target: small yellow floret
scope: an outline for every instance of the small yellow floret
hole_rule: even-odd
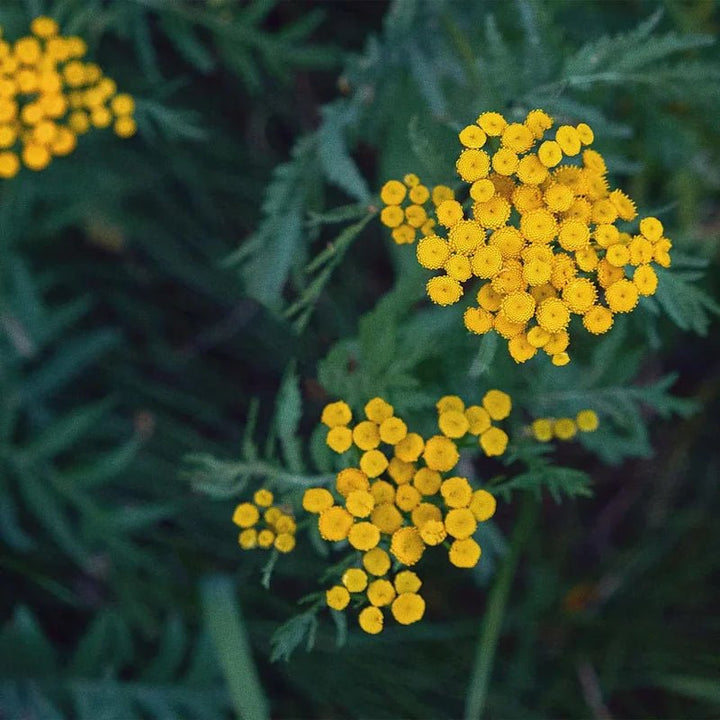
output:
[[[340,586],[334,586],[326,591],[326,604],[331,608],[338,611],[341,611],[346,608],[350,600],[350,595],[346,587]]]
[[[496,509],[496,498],[486,490],[480,489],[474,492],[469,505],[469,508],[478,522],[484,522],[494,516]]]
[[[582,432],[593,432],[598,428],[599,422],[597,414],[591,409],[586,409],[579,412],[576,417],[576,422],[578,429]]]
[[[368,606],[361,611],[358,617],[359,624],[362,630],[369,634],[377,634],[381,632],[383,628],[383,615],[381,610],[374,606]]]
[[[416,622],[423,618],[425,607],[425,602],[421,596],[413,592],[406,592],[400,594],[393,602],[391,608],[392,613],[397,622],[404,625],[408,625]]]

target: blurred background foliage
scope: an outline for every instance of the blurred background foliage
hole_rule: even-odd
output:
[[[544,491],[511,593],[486,709],[490,717],[711,717],[720,709],[718,637],[719,467],[716,445],[720,382],[716,325],[720,229],[718,6],[714,0],[598,2],[399,0],[395,2],[277,2],[273,0],[14,0],[0,5],[0,24],[7,39],[26,34],[30,18],[46,12],[83,38],[106,73],[136,97],[139,134],[128,142],[99,131],[83,137],[76,152],[39,173],[26,170],[0,187],[0,609],[0,718],[71,718],[372,717],[460,717],[489,586],[517,517],[517,503],[503,503],[483,543],[483,562],[471,577],[438,565],[427,583],[429,615],[421,624],[368,637],[335,625],[329,615],[297,614],[296,600],[315,589],[328,560],[307,546],[263,571],[264,559],[239,550],[230,518],[235,497],[263,481],[296,501],[307,478],[332,469],[314,428],[323,402],[342,396],[355,405],[382,393],[419,424],[436,397],[454,391],[475,402],[489,386],[510,391],[523,418],[597,408],[602,430],[557,450],[549,467],[583,470],[595,495],[557,503]],[[485,108],[520,116],[533,107],[592,126],[615,183],[637,200],[641,213],[659,215],[675,243],[673,268],[661,278],[662,291],[600,342],[580,346],[562,377],[548,364],[517,368],[489,338],[464,338],[453,309],[428,308],[412,249],[393,246],[373,217],[376,188],[387,179],[414,170],[428,183],[451,181],[456,131]],[[588,485],[548,471],[541,482],[560,495],[584,492]],[[539,489],[540,479],[515,489]]]

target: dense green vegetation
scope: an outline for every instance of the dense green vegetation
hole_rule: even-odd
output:
[[[138,134],[127,141],[99,129],[82,137],[75,152],[37,173],[25,169],[0,185],[0,613],[0,719],[67,718],[460,717],[465,711],[478,645],[491,591],[506,568],[508,592],[485,705],[486,717],[712,717],[720,708],[718,636],[719,464],[714,423],[720,410],[717,317],[720,227],[718,6],[711,0],[648,2],[454,2],[447,0],[318,3],[216,0],[29,0],[1,3],[0,21],[5,39],[24,35],[33,16],[49,14],[88,43],[89,55],[137,101]],[[466,335],[457,309],[430,306],[412,248],[394,245],[374,215],[382,182],[415,171],[429,183],[451,182],[459,130],[484,110],[524,113],[537,106],[562,119],[591,124],[614,184],[631,194],[642,213],[660,216],[673,243],[673,266],[661,275],[661,290],[605,336],[580,342],[570,366],[555,369],[544,357],[519,367],[492,338]],[[508,390],[518,407],[517,428],[533,417],[597,409],[601,430],[533,462],[527,483],[500,496],[497,515],[482,536],[483,562],[469,574],[441,564],[424,573],[429,610],[423,622],[370,637],[327,613],[302,613],[297,600],[315,591],[329,560],[305,530],[296,550],[267,568],[267,555],[240,551],[231,517],[236,503],[264,483],[299,508],[302,479],[332,469],[317,424],[323,404],[342,397],[358,408],[372,395],[385,395],[425,432],[436,398],[454,392],[476,402],[490,386]]]

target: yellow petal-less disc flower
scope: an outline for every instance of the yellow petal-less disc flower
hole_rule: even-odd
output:
[[[353,524],[353,517],[348,511],[341,507],[337,506],[333,506],[320,513],[318,520],[318,528],[323,539],[333,542],[340,541],[346,539]]]
[[[525,120],[525,124],[531,131],[535,139],[539,139],[543,137],[545,131],[551,128],[553,124],[552,118],[545,112],[538,109],[534,109],[529,112]]]
[[[421,538],[426,545],[431,546],[435,546],[440,544],[447,538],[447,531],[444,523],[440,520],[426,520],[419,528]]]
[[[365,569],[369,574],[379,577],[384,576],[390,568],[391,562],[389,554],[382,548],[376,547],[364,554],[362,562]]]
[[[353,443],[362,450],[371,450],[377,448],[380,443],[380,436],[377,424],[371,421],[361,421],[353,428],[352,433]]]
[[[416,254],[419,264],[428,269],[442,269],[450,255],[450,247],[448,242],[436,235],[431,235],[421,239],[418,244],[416,250]]]
[[[445,275],[431,278],[427,283],[426,288],[428,296],[432,302],[444,306],[450,305],[458,302],[463,293],[462,285],[455,279]]]
[[[578,220],[566,220],[561,225],[558,232],[558,242],[563,249],[572,252],[585,248],[588,244],[590,240],[590,229],[586,223]]]
[[[565,351],[569,344],[569,334],[564,331],[559,331],[561,332],[551,334],[550,340],[543,346],[543,350],[549,355],[553,355]]]
[[[271,547],[274,543],[276,536],[274,532],[268,529],[263,529],[258,533],[257,538],[257,546],[263,549],[267,549]]]
[[[473,206],[473,214],[476,220],[484,227],[494,229],[502,227],[508,221],[511,211],[511,205],[505,198],[497,195],[484,202],[476,202]]]
[[[136,121],[131,117],[123,116],[116,119],[113,125],[113,132],[119,137],[125,139],[132,137],[137,132],[137,126]]]
[[[526,334],[521,333],[511,338],[508,342],[508,349],[511,356],[515,361],[517,363],[523,363],[535,356],[537,352],[537,348],[528,342]]]
[[[375,500],[372,494],[367,490],[354,490],[346,496],[345,505],[350,514],[357,518],[364,518],[369,516],[375,506]]]
[[[342,577],[342,582],[349,592],[352,593],[362,592],[368,587],[368,577],[365,571],[359,568],[350,568],[345,571]]]
[[[513,123],[506,126],[502,133],[501,140],[502,145],[507,148],[516,153],[523,153],[528,151],[533,145],[535,139],[532,132],[526,124],[517,123]]]
[[[405,209],[405,219],[410,226],[414,228],[420,228],[428,219],[425,209],[419,205],[411,205]]]
[[[430,198],[430,191],[426,186],[422,185],[418,185],[410,189],[409,194],[409,198],[411,202],[415,204],[422,205],[427,202]]]
[[[22,160],[25,166],[32,170],[37,171],[41,170],[47,167],[51,160],[51,155],[47,148],[42,145],[34,143],[27,143],[22,150]]]
[[[626,313],[632,311],[637,304],[638,300],[638,288],[630,281],[626,279],[622,279],[609,286],[605,291],[605,297],[610,310],[616,313]]]
[[[453,254],[448,259],[445,264],[444,268],[448,276],[460,282],[463,282],[469,279],[473,275],[470,261],[465,255]]]
[[[463,412],[465,408],[464,400],[456,395],[447,395],[440,398],[435,404],[438,414],[452,410]]]
[[[472,487],[466,478],[457,476],[449,478],[442,482],[440,492],[447,507],[452,508],[460,508],[467,507],[472,497]]]
[[[485,408],[480,406],[475,405],[467,408],[465,412],[465,415],[468,422],[468,432],[474,435],[478,435],[490,427],[491,423],[491,419],[489,414]]]
[[[570,156],[575,156],[581,151],[581,142],[579,134],[575,127],[564,125],[558,128],[556,132],[555,139],[564,154]]]
[[[380,192],[380,198],[385,205],[399,205],[405,198],[407,193],[407,189],[404,184],[396,180],[390,180],[384,184]]]
[[[562,298],[572,313],[582,314],[586,313],[593,305],[596,299],[596,289],[593,283],[589,280],[585,278],[578,278],[571,281],[563,288],[562,294]]]
[[[326,591],[326,604],[331,608],[338,611],[341,611],[345,609],[349,603],[350,599],[350,595],[346,587],[340,586],[334,586]]]
[[[0,177],[7,179],[14,177],[20,171],[20,162],[16,154],[11,152],[2,152],[0,155]]]
[[[405,213],[399,206],[393,205],[388,205],[382,209],[380,216],[380,220],[382,224],[390,228],[395,228],[401,225],[405,219]]]
[[[376,505],[371,514],[371,520],[373,524],[377,526],[382,534],[391,535],[403,525],[404,520],[402,515],[393,502],[383,502]]]
[[[354,523],[348,532],[348,541],[351,546],[358,550],[367,551],[377,546],[380,540],[380,532],[379,528],[370,522],[363,522]]]
[[[415,564],[419,561],[423,554],[425,547],[417,527],[410,526],[401,528],[393,534],[391,540],[390,551],[397,560],[405,565],[410,566]]]
[[[408,625],[417,622],[422,619],[425,611],[425,601],[421,596],[413,592],[408,592],[399,594],[391,605],[391,611],[397,622],[403,625]]]
[[[511,226],[505,226],[493,232],[489,239],[489,244],[497,248],[504,259],[515,258],[519,256],[525,244],[523,237],[517,229]]]
[[[375,478],[382,474],[388,467],[388,459],[381,451],[372,449],[364,452],[360,459],[360,469],[370,478]]]
[[[456,508],[449,511],[445,517],[444,524],[448,535],[457,539],[462,539],[470,537],[475,531],[477,527],[477,522],[474,514],[468,507]]]
[[[372,605],[365,608],[359,613],[358,620],[360,626],[362,630],[369,634],[379,634],[383,628],[383,615],[380,609]]]
[[[485,394],[482,400],[483,406],[492,420],[499,421],[503,420],[508,417],[512,409],[512,401],[510,396],[506,393],[496,389],[492,389]]]
[[[330,429],[328,432],[326,439],[326,444],[334,451],[339,454],[346,452],[352,445],[352,432],[348,427],[342,426],[338,426]]]
[[[462,254],[471,254],[484,241],[485,235],[483,230],[479,224],[472,220],[461,220],[451,227],[448,235],[450,246],[455,252]]]
[[[586,409],[579,412],[576,417],[576,422],[578,429],[582,432],[592,432],[598,429],[599,423],[597,414],[592,409]]]
[[[395,503],[403,512],[410,512],[420,503],[421,495],[419,491],[411,484],[405,484],[400,486],[396,492],[395,499]]]
[[[517,291],[508,294],[503,300],[501,307],[501,311],[511,322],[518,323],[526,323],[534,314],[536,304],[534,298],[529,293],[522,291]]]
[[[416,468],[413,462],[405,462],[394,456],[389,463],[387,472],[394,481],[399,485],[409,483],[414,475]]]
[[[395,589],[398,594],[407,593],[416,593],[422,585],[421,580],[415,572],[408,570],[398,572],[394,579],[394,583]]]
[[[560,418],[555,420],[553,426],[553,432],[556,437],[561,440],[568,440],[573,438],[576,434],[577,430],[577,426],[575,422],[572,418]]]
[[[431,195],[433,204],[437,207],[438,206],[447,200],[454,200],[454,192],[450,187],[443,185],[438,185],[433,188]]]
[[[481,556],[481,548],[471,537],[465,539],[455,540],[452,544],[449,551],[449,560],[455,566],[461,568],[471,568],[476,566]]]
[[[539,327],[539,326],[535,326],[529,330],[526,337],[529,344],[536,348],[541,348],[550,340],[551,334]]]
[[[480,307],[490,312],[494,312],[500,309],[502,297],[498,292],[496,292],[490,283],[485,283],[480,289],[477,294],[477,300]]]
[[[541,161],[537,155],[533,154],[528,154],[519,161],[516,173],[519,180],[526,185],[531,186],[537,186],[544,182],[548,176],[548,172],[547,168]]]
[[[658,283],[658,279],[656,273],[650,265],[639,265],[636,269],[633,275],[633,283],[636,287],[640,295],[647,296],[653,295],[656,291]]]
[[[384,480],[375,480],[370,487],[370,491],[374,498],[376,505],[382,504],[383,503],[394,502],[396,489],[392,484]]]
[[[321,418],[321,422],[330,428],[334,427],[347,425],[352,420],[352,414],[349,406],[342,400],[326,405],[322,412]]]
[[[346,468],[339,472],[336,479],[336,489],[342,496],[346,497],[354,490],[368,489],[370,485],[367,475],[358,468]]]
[[[366,593],[369,601],[374,607],[381,607],[389,605],[396,598],[396,592],[394,586],[389,580],[383,579],[378,579],[369,583]]]
[[[393,416],[394,412],[394,407],[380,397],[376,397],[372,399],[365,405],[364,410],[367,418],[378,425],[388,418]]]
[[[411,513],[412,524],[419,529],[422,529],[427,522],[435,521],[442,524],[442,514],[440,508],[433,504],[426,502],[419,504]]]
[[[33,19],[30,25],[31,32],[38,37],[45,39],[58,34],[59,30],[57,22],[52,18],[45,16],[40,16]]]
[[[548,332],[555,333],[565,328],[569,322],[570,316],[567,306],[559,298],[549,298],[538,305],[536,313],[536,317],[539,325]]]
[[[456,169],[461,178],[467,182],[472,182],[487,177],[490,167],[490,159],[488,155],[485,151],[477,149],[467,149],[461,153],[456,163]]]
[[[254,528],[247,528],[239,533],[238,543],[242,549],[249,550],[257,547],[257,530]]]
[[[570,355],[566,352],[560,352],[562,353],[557,353],[551,356],[551,360],[553,365],[558,366],[562,366],[567,365],[570,361]]]
[[[459,139],[462,145],[467,148],[478,149],[484,146],[487,140],[487,135],[481,128],[476,125],[468,125],[459,134]]]
[[[640,233],[650,241],[658,241],[662,237],[663,231],[663,224],[656,218],[652,217],[648,217],[640,220]]]
[[[398,244],[410,244],[414,242],[416,235],[416,229],[407,224],[403,224],[391,230],[391,235],[394,241]],[[427,223],[434,223],[434,221],[428,220],[422,227],[427,227],[432,228]]]
[[[500,428],[492,427],[480,435],[479,444],[487,456],[498,456],[503,454],[509,441],[507,434]]]
[[[275,538],[273,545],[276,550],[284,554],[290,553],[295,547],[296,541],[293,533],[283,532],[278,534]]]
[[[447,437],[455,439],[463,437],[467,432],[469,428],[469,423],[463,411],[453,410],[448,410],[439,414],[438,421],[438,426],[441,432]]]
[[[477,202],[486,202],[495,195],[495,187],[493,183],[490,179],[485,178],[475,181],[470,188],[470,197]]]
[[[547,243],[551,242],[558,232],[558,226],[553,214],[543,209],[538,209],[530,212],[522,216],[520,222],[520,230],[523,236],[531,242],[543,243]]]
[[[466,328],[471,332],[477,334],[483,334],[487,333],[493,329],[493,316],[487,311],[480,308],[471,308],[466,309],[463,315],[463,321]]]
[[[450,228],[463,219],[464,215],[461,203],[454,200],[448,199],[439,204],[436,209],[436,216],[439,223],[447,228]]]
[[[437,435],[427,440],[423,454],[423,458],[428,468],[442,472],[446,472],[452,469],[457,463],[459,459],[459,455],[456,444],[446,437]]]
[[[391,417],[382,422],[379,428],[379,435],[382,442],[392,445],[395,445],[407,436],[407,426],[404,421],[396,417]]]
[[[637,215],[636,205],[625,193],[618,189],[611,191],[608,199],[613,203],[617,211],[618,215],[622,220],[629,221],[634,220]]]
[[[547,284],[551,279],[553,267],[551,263],[538,259],[533,259],[523,265],[522,277],[531,287],[535,287]]]
[[[419,490],[422,495],[429,496],[435,495],[439,490],[442,483],[442,479],[440,473],[429,468],[420,468],[415,474],[412,481],[414,486]]]
[[[496,508],[496,499],[492,494],[483,489],[479,489],[474,492],[468,508],[473,514],[475,518],[478,522],[484,522],[494,516]]]
[[[620,268],[626,266],[630,261],[630,251],[627,245],[619,243],[607,247],[605,258],[612,266]]]
[[[235,524],[242,528],[249,528],[255,525],[258,521],[260,517],[257,507],[251,503],[245,502],[240,504],[235,508],[232,520]]]
[[[514,173],[518,165],[519,159],[516,153],[508,148],[501,148],[493,155],[492,162],[492,168],[499,174],[508,176]]]
[[[405,462],[411,463],[417,461],[424,449],[424,440],[418,433],[409,433],[395,445],[395,456]]]
[[[254,493],[253,500],[256,505],[260,507],[267,508],[271,506],[273,502],[274,498],[273,493],[265,488],[261,488]]]
[[[553,424],[551,419],[545,418],[541,418],[534,420],[531,426],[532,433],[535,439],[540,442],[548,442],[552,440],[553,436]]]
[[[545,191],[543,198],[549,210],[553,212],[564,212],[570,208],[575,198],[573,191],[567,186],[557,183],[552,183]]]
[[[538,160],[547,168],[552,168],[558,165],[562,159],[562,150],[560,146],[556,141],[548,140],[541,144],[538,150]]]
[[[478,117],[476,122],[487,135],[496,137],[501,135],[507,125],[507,122],[501,114],[496,112],[484,112]]]
[[[501,252],[497,247],[489,245],[479,248],[472,257],[471,265],[474,274],[481,278],[487,279],[495,277],[501,270],[503,263],[503,258]]]
[[[295,522],[293,518],[289,515],[281,514],[278,518],[275,524],[276,530],[280,533],[292,533],[296,532],[297,527]]]
[[[594,139],[594,134],[590,126],[585,123],[579,123],[576,128],[580,142],[584,145],[589,145],[593,143]]]

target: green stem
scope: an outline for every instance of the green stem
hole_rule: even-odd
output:
[[[537,503],[530,494],[526,493],[523,500],[518,521],[512,536],[510,549],[505,557],[489,596],[486,613],[483,618],[465,708],[464,720],[481,720],[483,713],[496,649],[502,625],[509,592],[522,548],[529,537],[535,519]]]

